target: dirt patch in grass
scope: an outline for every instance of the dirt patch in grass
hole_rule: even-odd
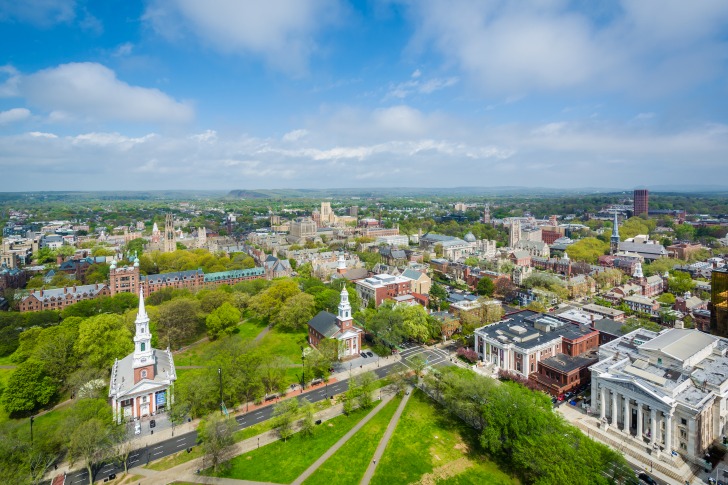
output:
[[[423,475],[421,479],[415,484],[420,485],[436,485],[437,482],[456,476],[462,473],[466,470],[474,465],[472,461],[466,457],[463,457],[436,468],[430,473]]]

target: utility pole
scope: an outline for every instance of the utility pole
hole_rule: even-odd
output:
[[[300,347],[302,354],[302,389],[301,394],[305,388],[305,382],[306,384],[305,375],[305,359],[304,348],[305,347],[301,346]]]
[[[218,368],[219,379],[220,397],[221,414],[224,414],[223,408],[224,404],[223,402],[222,385],[222,379],[221,368]]]

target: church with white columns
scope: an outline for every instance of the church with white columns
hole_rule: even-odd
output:
[[[151,341],[150,320],[145,309],[143,288],[139,296],[139,308],[135,323],[134,352],[120,360],[116,360],[113,366],[110,381],[109,397],[115,420],[119,423],[154,415],[162,410],[169,408],[173,401],[173,384],[176,379],[176,374],[173,357],[169,349],[161,350],[152,348]]]
[[[602,424],[669,456],[673,451],[694,462],[701,460],[709,446],[726,433],[728,386],[728,339],[722,338],[695,330],[667,329],[658,333],[643,329],[638,329],[599,347],[599,362],[591,366],[591,412],[599,416]]]

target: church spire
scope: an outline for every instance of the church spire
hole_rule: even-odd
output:
[[[618,226],[618,215],[616,211],[614,213],[613,229],[612,234],[610,240],[610,251],[612,255],[616,254],[619,250],[619,246],[620,238]]]
[[[351,305],[350,306],[348,291],[344,285],[340,294],[341,298],[338,308],[337,325],[342,329],[347,328],[352,326]]]
[[[149,326],[150,320],[145,308],[143,289],[140,290],[138,314],[135,320],[135,332],[134,341],[135,347],[133,355],[133,369],[152,366],[146,374],[138,379],[135,372],[135,383],[142,378],[153,378],[153,368],[155,361],[153,350],[151,346],[151,335]]]

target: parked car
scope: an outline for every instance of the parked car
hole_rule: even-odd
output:
[[[361,354],[360,354],[362,358],[367,358],[367,356],[366,352],[361,352]]]
[[[370,351],[368,352],[367,353],[368,357],[374,357],[374,354]]]
[[[657,482],[645,472],[640,472],[638,476],[641,482],[643,482],[649,485],[657,485]]]
[[[141,423],[137,422],[136,424],[135,422],[135,427],[134,434],[136,435],[141,434]]]
[[[154,428],[156,425],[156,421],[153,419],[151,419],[149,424],[150,428]]]

